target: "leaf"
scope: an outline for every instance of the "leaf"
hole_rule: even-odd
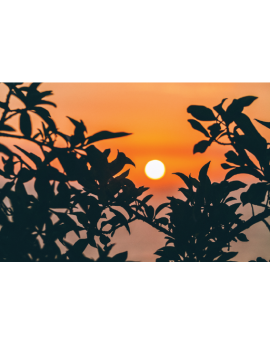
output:
[[[234,197],[229,197],[229,198],[225,200],[225,203],[236,200],[238,200]]]
[[[216,118],[213,113],[212,110],[204,106],[194,105],[192,105],[187,108],[187,112],[189,113],[198,120],[203,121],[211,121],[216,120]]]
[[[130,169],[128,169],[128,170],[119,175],[120,176],[115,177],[115,179],[119,181],[120,180],[124,179],[125,178],[129,175]]]
[[[264,126],[270,129],[270,122],[260,121],[262,120],[255,119],[255,120]]]
[[[28,152],[25,150],[16,145],[13,145],[22,152],[35,163],[35,164],[38,168],[42,163],[42,162],[41,158],[36,155],[32,153]]]
[[[243,163],[239,156],[233,151],[231,150],[229,151],[225,154],[226,160],[227,161],[234,164],[239,165],[241,165]]]
[[[146,205],[145,206],[145,211],[147,216],[151,221],[153,218],[154,214],[154,210],[153,206],[149,205],[150,206]]]
[[[111,261],[116,262],[125,262],[127,259],[128,253],[126,250],[125,252],[119,253],[114,256]]]
[[[55,103],[49,101],[40,100],[40,101],[37,102],[39,103],[35,103],[40,105],[41,104],[51,105],[55,107],[56,108],[57,107]]]
[[[103,152],[103,153],[106,157],[107,159],[110,154],[111,150],[109,149],[105,149]]]
[[[226,99],[227,101],[227,98],[226,98],[224,98],[219,105],[218,105],[212,108],[220,115],[221,115],[222,119],[225,113],[226,115],[226,113],[222,106]]]
[[[226,180],[227,180],[236,175],[241,174],[248,174],[253,176],[261,180],[265,179],[264,178],[263,175],[258,172],[257,170],[246,167],[238,167],[236,168],[231,170],[226,174],[225,179]]]
[[[112,176],[113,176],[120,172],[124,167],[127,164],[133,165],[135,168],[135,166],[134,162],[130,159],[123,153],[118,151],[118,155],[117,155],[116,159],[109,163],[109,169]],[[91,165],[91,162],[90,163]]]
[[[201,141],[194,146],[193,152],[194,154],[198,152],[202,153],[205,152],[208,147],[209,147],[211,143],[208,141],[205,140]]]
[[[107,245],[110,241],[110,238],[109,237],[104,235],[105,234],[101,234],[100,237],[100,241],[103,245]]]
[[[204,181],[207,175],[208,169],[211,162],[210,160],[208,163],[203,166],[200,170],[199,175],[199,181],[202,182]]]
[[[266,260],[261,257],[257,257],[256,262],[267,262],[267,260]]]
[[[195,130],[199,131],[205,135],[206,137],[210,137],[207,131],[201,124],[201,123],[195,120],[189,119],[188,121]]]
[[[30,138],[32,133],[32,129],[31,120],[29,115],[25,109],[21,110],[20,123],[20,129],[22,133],[25,137]]]
[[[31,110],[34,112],[42,118],[48,125],[50,130],[54,133],[58,132],[57,131],[56,126],[54,122],[51,118],[51,116],[48,110],[44,108],[40,107],[35,107]]]
[[[3,131],[16,131],[14,128],[8,125],[1,123],[0,126],[0,130]]]
[[[8,156],[13,156],[13,153],[8,149],[10,148],[8,148],[4,145],[0,143],[0,152],[1,152]]]
[[[117,132],[103,131],[99,131],[101,132],[96,133],[93,135],[86,138],[86,144],[84,145],[88,145],[98,141],[103,140],[109,139],[122,137],[125,136],[131,135],[133,133]]]
[[[241,233],[240,233],[235,237],[239,238],[237,239],[241,241],[241,242],[245,242],[249,241],[246,236],[245,234]]]
[[[210,129],[210,135],[214,138],[216,138],[222,131],[221,132],[221,127],[219,123],[216,123],[208,127],[209,131]]]
[[[167,219],[169,218],[164,217],[160,217],[162,218],[156,219],[156,222],[164,225],[167,225],[169,220]]]
[[[35,173],[35,171],[33,170],[29,170],[25,168],[21,168],[17,176],[22,183],[28,182],[29,181],[34,177]]]
[[[231,259],[237,255],[239,253],[237,252],[225,252],[216,260],[214,261],[217,262],[225,262]]]
[[[242,193],[240,197],[240,199],[244,205],[248,203],[257,205],[261,205],[262,202],[263,204],[268,188],[267,183],[261,182],[260,183],[256,183],[251,185],[247,191]]]
[[[145,197],[144,197],[142,201],[141,202],[145,204],[148,202],[146,201],[149,201],[153,196],[154,195],[149,195]]]
[[[118,221],[121,225],[125,226],[127,230],[129,233],[130,235],[130,230],[127,220],[124,215],[120,212],[114,209],[110,208],[111,212],[113,212],[116,216],[118,220]],[[119,220],[120,218],[120,222]]]
[[[226,163],[222,163],[221,166],[223,169],[230,169],[235,167],[236,166],[232,166]]]
[[[182,179],[189,189],[193,188],[192,187],[192,183],[189,178],[189,176],[188,178],[185,174],[181,173],[172,173],[178,176]]]
[[[159,205],[156,210],[155,212],[155,216],[163,209],[169,205],[169,203],[164,203],[160,205]]]
[[[245,107],[250,105],[259,97],[251,96],[244,96],[246,97],[239,98],[237,101],[237,102],[241,107]]]

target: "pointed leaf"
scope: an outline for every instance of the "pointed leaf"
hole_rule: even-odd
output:
[[[30,138],[32,133],[32,129],[31,120],[29,115],[25,109],[21,110],[20,123],[20,129],[22,133],[25,137]]]
[[[199,180],[200,182],[204,181],[207,175],[208,169],[211,162],[210,160],[209,162],[202,167],[199,173]]]
[[[205,135],[206,137],[210,137],[207,131],[201,124],[201,123],[195,120],[190,119],[189,121],[188,119],[188,121],[195,130],[199,131]]]
[[[235,168],[235,166],[232,166],[226,163],[222,163],[221,165],[223,169],[228,169]]]
[[[185,183],[190,190],[192,186],[192,183],[189,178],[189,176],[188,178],[185,174],[181,173],[172,173],[180,177]]]
[[[257,170],[248,168],[249,167],[238,167],[236,168],[231,170],[226,174],[225,179],[227,180],[236,175],[241,174],[248,174],[253,176],[261,180],[265,179],[264,178],[263,175],[258,172]]]
[[[237,239],[241,241],[241,242],[245,242],[249,241],[246,236],[245,234],[241,233],[240,233],[235,237],[239,238]]]
[[[270,122],[260,121],[262,120],[255,119],[255,120],[264,126],[270,129]]]
[[[210,142],[205,140],[201,141],[194,146],[193,152],[194,154],[198,152],[200,153],[204,153],[209,146],[210,146]]]
[[[130,135],[133,133],[117,132],[103,131],[99,131],[101,132],[96,133],[93,135],[87,138],[86,139],[86,145],[88,145],[95,142],[102,140],[110,139],[115,138],[117,138]]]
[[[155,212],[155,216],[163,209],[169,205],[169,203],[164,203],[160,205],[159,205],[156,210]]]
[[[211,121],[216,120],[216,118],[213,113],[212,110],[204,106],[194,105],[192,105],[188,107],[187,112],[189,113],[198,120],[203,121]]]

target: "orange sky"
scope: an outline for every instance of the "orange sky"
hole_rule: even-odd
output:
[[[130,178],[137,184],[151,187],[153,193],[176,192],[182,182],[179,178],[171,173],[180,171],[187,174],[191,173],[196,177],[201,167],[210,160],[212,161],[209,171],[210,176],[214,179],[222,179],[225,174],[224,170],[220,167],[220,163],[224,162],[224,148],[214,144],[203,154],[197,153],[193,155],[193,146],[199,141],[205,139],[204,135],[192,129],[187,120],[193,117],[186,111],[188,106],[192,104],[204,105],[212,108],[224,98],[228,98],[224,105],[229,105],[232,99],[250,95],[259,97],[250,107],[246,108],[246,114],[253,118],[270,121],[270,83],[150,83],[44,83],[39,89],[46,90],[53,90],[54,94],[51,98],[55,101],[58,107],[50,110],[58,125],[68,131],[73,131],[73,126],[66,116],[84,120],[89,134],[102,130],[133,132],[132,136],[96,143],[97,147],[103,149],[112,148],[111,158],[115,157],[118,149],[123,152],[136,163],[136,168],[130,167]],[[153,159],[159,159],[166,165],[166,174],[162,179],[153,181],[145,176],[144,169],[147,162]],[[257,123],[256,127],[266,135],[270,134],[268,130]]]
[[[258,118],[269,122],[270,106],[270,83],[44,83],[38,88],[42,91],[51,90],[55,94],[49,98],[57,104],[57,108],[47,107],[59,128],[69,133],[73,132],[73,125],[65,116],[69,116],[79,120],[83,120],[88,130],[89,135],[102,130],[130,132],[134,134],[127,137],[95,143],[99,149],[112,148],[110,159],[114,159],[118,149],[123,152],[136,163],[136,168],[130,166],[130,178],[138,185],[144,185],[150,187],[152,193],[160,193],[164,195],[173,195],[182,184],[180,178],[171,174],[175,172],[191,173],[196,178],[201,167],[210,160],[212,161],[209,171],[211,179],[221,180],[225,175],[225,171],[220,167],[220,163],[224,162],[224,148],[214,144],[203,154],[192,154],[193,146],[199,141],[205,139],[204,135],[192,129],[187,120],[193,117],[186,111],[188,106],[194,104],[207,106],[211,108],[219,103],[224,98],[228,98],[224,105],[226,107],[232,99],[250,95],[259,97],[245,112],[251,119]],[[144,169],[147,162],[154,159],[160,159],[166,166],[166,174],[161,180],[151,180],[145,176]],[[0,88],[0,100],[4,100],[6,88],[3,84]],[[259,124],[255,124],[264,135],[270,135],[269,131]]]

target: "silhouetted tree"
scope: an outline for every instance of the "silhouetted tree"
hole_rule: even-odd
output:
[[[210,162],[201,169],[198,180],[180,173],[175,173],[184,180],[188,188],[180,188],[187,201],[174,198],[167,198],[170,200],[169,227],[171,235],[167,237],[167,245],[156,252],[160,257],[156,261],[226,261],[234,257],[238,252],[223,252],[223,248],[227,247],[229,251],[231,241],[249,241],[243,231],[261,221],[270,229],[266,219],[270,214],[269,200],[270,180],[270,169],[269,165],[270,153],[267,142],[257,130],[247,115],[243,114],[243,109],[251,104],[258,97],[248,96],[236,99],[224,110],[223,105],[226,99],[213,108],[215,112],[205,106],[191,105],[187,110],[196,120],[192,119],[188,120],[194,129],[204,134],[207,140],[202,140],[194,146],[193,153],[203,153],[211,144],[216,143],[233,148],[225,154],[227,163],[222,164],[222,169],[230,169],[222,183],[212,183],[207,175],[208,167]],[[242,192],[240,197],[242,205],[251,204],[253,216],[245,222],[239,218],[243,215],[236,212],[241,203],[227,204],[236,199],[228,194],[246,186],[242,181],[228,181],[231,177],[241,174],[248,174],[262,181],[250,185],[247,191]],[[255,215],[253,205],[261,206],[263,211]],[[255,120],[263,125],[270,129],[270,122]],[[206,129],[201,122],[213,122]],[[260,257],[256,261],[266,261]]]
[[[0,152],[2,152],[3,169],[0,173],[6,181],[3,186],[0,193],[1,202],[0,219],[0,260],[13,261],[41,261],[64,260],[79,261],[92,260],[85,257],[83,253],[88,245],[97,248],[99,253],[98,261],[125,261],[127,257],[127,252],[120,253],[111,258],[108,255],[112,247],[111,239],[118,228],[123,226],[130,232],[129,223],[136,219],[136,213],[141,207],[137,198],[148,188],[136,188],[133,182],[127,178],[129,170],[122,171],[126,165],[135,165],[124,153],[119,152],[115,160],[108,163],[109,149],[102,152],[92,144],[98,141],[126,136],[130,133],[102,131],[86,137],[86,129],[83,121],[78,121],[69,117],[74,126],[74,133],[70,136],[58,130],[48,110],[41,105],[50,105],[56,107],[54,103],[47,100],[48,96],[52,95],[52,91],[38,92],[39,83],[33,83],[29,86],[21,86],[22,83],[6,83],[9,91],[5,102],[1,102],[0,106],[3,110],[0,122],[0,136],[31,141],[41,149],[42,157],[29,152],[17,145],[13,145],[23,154],[16,154],[12,149],[0,143]],[[70,231],[74,231],[80,239],[73,246],[64,239]],[[16,97],[25,105],[19,109],[10,109],[10,97]],[[20,134],[9,123],[9,119],[15,116],[19,116]],[[40,116],[42,128],[34,130],[31,119],[34,116]],[[25,187],[25,183],[33,181],[36,196],[32,195]],[[52,166],[52,162],[56,159],[60,162],[63,172]],[[57,240],[66,247],[67,252],[62,255]],[[58,137],[65,139],[65,147],[58,146]],[[86,230],[87,238],[80,238],[80,230]],[[28,157],[32,164],[26,162],[24,156]]]

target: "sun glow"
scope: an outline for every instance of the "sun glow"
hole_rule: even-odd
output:
[[[165,167],[163,163],[161,161],[157,160],[152,160],[147,163],[145,167],[145,172],[147,176],[151,179],[155,179],[153,180],[159,179],[163,177],[165,173]]]

